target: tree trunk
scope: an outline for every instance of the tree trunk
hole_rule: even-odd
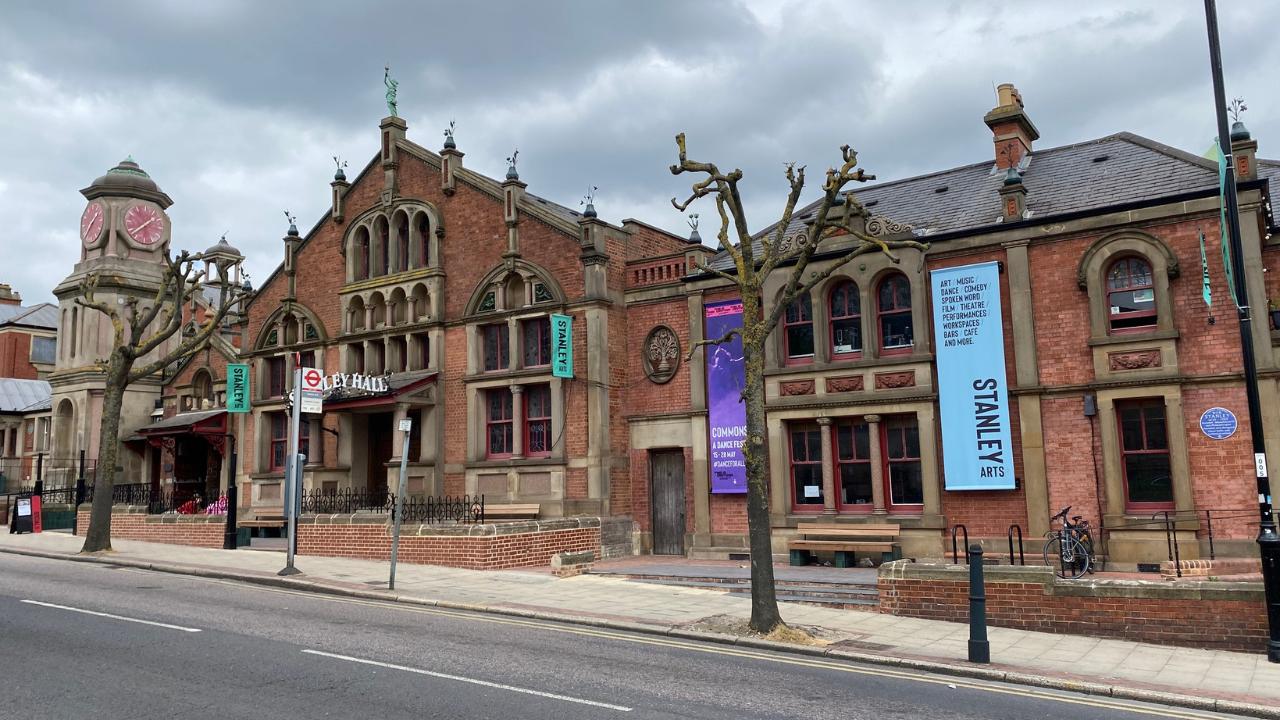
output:
[[[89,523],[82,551],[86,553],[112,550],[110,539],[114,482],[119,450],[119,432],[123,397],[131,364],[118,348],[112,355],[108,366],[104,394],[99,436],[99,455],[97,465],[97,473]]]
[[[744,401],[746,405],[747,425],[747,441],[744,446],[748,490],[747,509],[751,562],[752,595],[751,629],[766,635],[783,623],[777,603],[772,557],[767,436],[763,374],[765,333],[746,331],[746,324],[759,324],[755,304],[743,300],[745,373]]]

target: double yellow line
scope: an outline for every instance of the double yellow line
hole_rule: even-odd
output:
[[[1221,720],[1225,715],[1163,706],[1148,707],[1123,700],[1114,700],[1098,696],[1062,694],[1026,686],[1005,686],[994,681],[978,681],[959,677],[927,675],[884,667],[854,665],[847,662],[802,656],[789,656],[755,649],[722,646],[711,643],[621,632],[598,628],[569,626],[553,621],[518,618],[474,612],[347,597],[277,588],[236,581],[188,576],[193,579],[276,593],[294,595],[329,602],[361,605],[406,612],[451,617],[472,621],[532,628],[547,631],[683,650],[861,675],[892,678],[1027,698],[1043,700],[1181,720]],[[136,572],[152,572],[140,569]]]

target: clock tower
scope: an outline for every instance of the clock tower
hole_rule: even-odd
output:
[[[113,333],[110,319],[95,310],[78,305],[76,299],[83,296],[81,285],[89,277],[97,277],[96,300],[123,308],[131,298],[146,304],[152,302],[166,272],[164,258],[171,240],[171,223],[166,211],[174,202],[132,158],[127,158],[79,192],[88,200],[79,220],[80,259],[72,271],[54,290],[60,306],[58,351],[54,371],[50,376],[55,427],[53,457],[72,458],[82,449],[88,458],[97,458],[105,374],[99,364],[111,354]],[[161,376],[132,383],[125,395],[119,436],[126,437],[152,420],[152,413],[161,395]],[[141,456],[122,448],[119,458],[126,482],[142,482]],[[158,356],[181,338],[174,338],[153,352]],[[139,358],[139,365],[152,358]]]

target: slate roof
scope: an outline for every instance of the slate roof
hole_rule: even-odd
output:
[[[59,320],[58,307],[50,303],[41,303],[34,306],[6,305],[0,305],[0,326],[15,325],[52,329],[57,329]]]
[[[19,413],[43,411],[51,408],[51,387],[47,381],[10,378],[0,378],[0,413]]]
[[[1217,188],[1217,166],[1209,160],[1128,132],[1066,146],[1035,151],[1023,162],[1023,178],[1031,218],[1094,210],[1198,190]],[[855,194],[872,214],[914,226],[918,236],[968,230],[996,225],[1002,214],[998,190],[1005,176],[991,160],[921,176],[864,186]],[[787,236],[802,231],[819,204],[818,200],[795,212]],[[1273,191],[1280,191],[1280,162],[1259,161],[1259,171],[1270,177]],[[722,251],[710,264],[716,269],[733,269],[732,259]],[[757,249],[761,237],[773,232],[776,225],[754,235]]]
[[[1267,160],[1258,158],[1257,163],[1257,169],[1259,177],[1268,179],[1270,192],[1274,203],[1276,198],[1280,196],[1280,161],[1274,160]],[[1273,211],[1280,211],[1280,208],[1273,208]]]
[[[192,426],[202,421],[213,418],[226,412],[225,408],[182,413],[160,420],[140,429],[139,432],[151,432],[165,429],[182,428]]]

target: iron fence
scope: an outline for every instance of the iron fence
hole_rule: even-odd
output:
[[[0,493],[31,492],[36,481],[43,481],[45,488],[60,488],[74,486],[81,473],[79,457],[65,457],[40,453],[29,456],[15,457],[0,457]],[[84,476],[87,482],[93,482],[96,477],[96,460],[85,458],[84,463]]]
[[[468,524],[484,522],[484,499],[482,495],[407,497],[403,502],[404,521],[426,524],[442,524],[449,523]],[[303,490],[300,498],[301,512],[305,514],[350,514],[362,512],[386,514],[394,518],[395,494],[387,492],[372,492],[350,489],[332,491],[316,490]]]

